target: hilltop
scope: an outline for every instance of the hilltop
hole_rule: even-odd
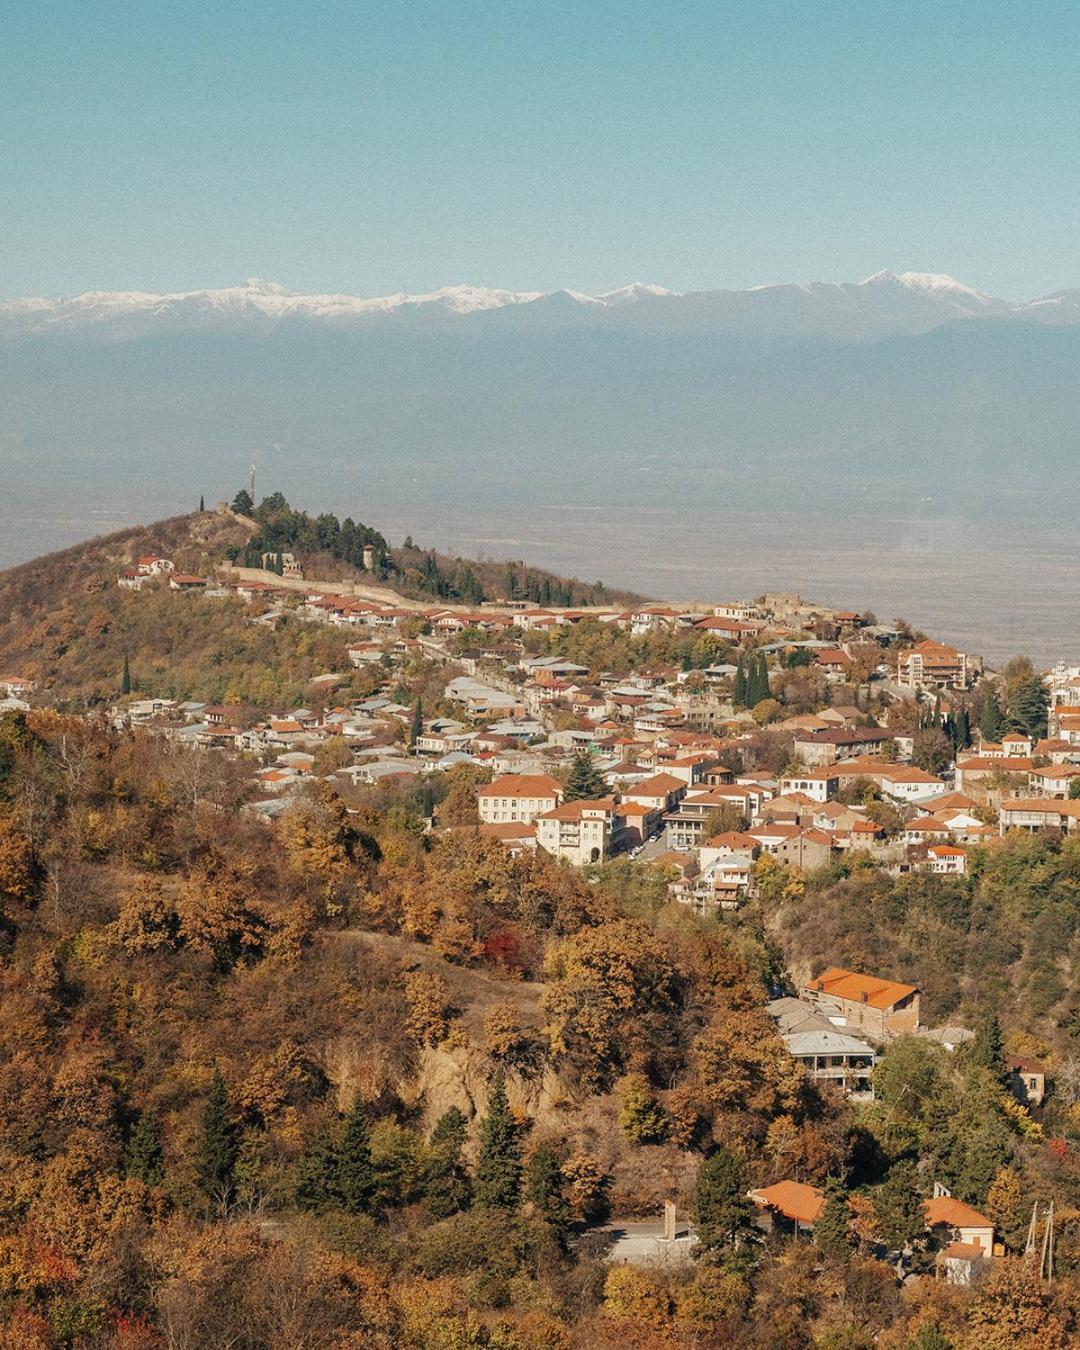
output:
[[[260,545],[290,543],[289,529],[325,529],[333,517],[311,518],[275,503],[260,521],[231,511],[202,511],[112,533],[0,572],[0,672],[34,679],[53,698],[77,698],[91,703],[116,692],[125,657],[142,686],[160,695],[221,700],[299,702],[309,679],[342,664],[341,636],[287,620],[275,628],[253,627],[247,607],[235,598],[220,599],[212,605],[170,590],[165,581],[137,594],[117,587],[118,575],[140,557],[160,554],[172,560],[177,572],[212,578],[235,563],[261,563]],[[394,604],[438,603],[464,609],[504,594],[508,583],[538,601],[544,596],[584,605],[600,593],[608,603],[627,604],[641,598],[512,563],[462,560],[413,547],[392,549],[376,531],[358,525],[356,537],[375,540],[375,570],[365,570],[327,548],[297,551],[307,584],[292,583],[298,590],[327,588]],[[242,574],[289,586],[270,571],[244,569]]]

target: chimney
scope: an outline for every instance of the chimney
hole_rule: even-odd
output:
[[[864,990],[860,995],[860,1000],[863,1004],[868,1003],[868,993]]]

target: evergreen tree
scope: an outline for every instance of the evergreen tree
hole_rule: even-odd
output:
[[[825,1196],[823,1207],[813,1226],[814,1242],[831,1257],[843,1258],[850,1254],[853,1245],[846,1189],[838,1178],[830,1176],[826,1180],[824,1188]]]
[[[579,751],[574,755],[570,770],[562,793],[564,802],[594,799],[604,796],[607,792],[608,788],[603,775],[593,761],[592,757],[588,751]]]
[[[999,1020],[995,1014],[991,1013],[985,1017],[978,1027],[974,1041],[969,1052],[970,1062],[988,1070],[996,1080],[1003,1086],[1008,1083],[1009,1073],[1005,1057],[1003,1036]]]
[[[743,659],[740,655],[737,663],[734,681],[733,702],[736,707],[746,707],[748,702],[747,695],[747,678]]]
[[[771,696],[766,656],[759,653],[756,659],[757,663],[755,694],[752,707]]]
[[[546,1144],[540,1144],[529,1161],[526,1190],[527,1195],[539,1216],[554,1229],[560,1237],[564,1235],[569,1225],[569,1209],[564,1192],[564,1179],[554,1150]]]
[[[417,697],[413,706],[409,737],[409,746],[414,748],[423,730],[423,720],[421,700]]]
[[[434,1218],[444,1218],[468,1207],[472,1192],[470,1179],[462,1157],[467,1131],[467,1119],[457,1107],[451,1107],[437,1121],[430,1138],[430,1147],[424,1170],[424,1190],[427,1207]]]
[[[199,513],[201,514],[205,512],[205,505],[204,496],[200,494],[199,505]]]
[[[912,1161],[905,1161],[893,1165],[884,1183],[874,1191],[872,1199],[874,1210],[885,1241],[892,1249],[901,1250],[925,1230],[926,1220],[919,1188],[919,1180],[916,1164]]]
[[[238,514],[250,516],[252,513],[254,505],[252,498],[246,489],[241,489],[236,495],[232,503],[232,510]]]
[[[375,1188],[375,1179],[371,1157],[369,1123],[361,1098],[358,1093],[346,1118],[337,1150],[336,1167],[336,1193],[342,1208],[351,1215],[370,1210]]]
[[[1047,733],[1049,701],[1049,692],[1043,679],[1036,675],[1019,683],[1013,690],[1009,701],[1008,724],[1011,730],[1024,732],[1034,739],[1044,738]]]
[[[130,694],[132,690],[132,682],[128,658],[125,654],[123,665],[121,688],[121,694],[124,695]]]
[[[721,1146],[702,1163],[697,1176],[694,1207],[697,1233],[705,1254],[714,1254],[737,1243],[751,1229],[751,1211],[746,1196],[746,1181],[742,1164],[730,1150]]]
[[[160,1186],[164,1179],[163,1155],[158,1123],[151,1112],[145,1111],[140,1114],[130,1134],[124,1156],[123,1170],[125,1177],[136,1179],[148,1186]]]
[[[979,718],[979,729],[983,740],[991,742],[999,742],[1006,728],[1000,706],[995,695],[991,693],[983,702]]]
[[[315,1131],[301,1157],[298,1167],[295,1197],[299,1208],[311,1211],[317,1211],[334,1205],[338,1198],[338,1156],[337,1145],[332,1131],[326,1122],[322,1122]]]
[[[969,747],[972,743],[972,738],[969,714],[967,708],[961,708],[958,712],[954,721],[954,728],[953,737],[955,746],[959,750]]]
[[[229,1102],[224,1081],[219,1070],[215,1070],[210,1091],[202,1116],[202,1138],[195,1162],[196,1173],[203,1191],[212,1202],[223,1208],[227,1207],[232,1194],[234,1170],[238,1152],[238,1133],[231,1118]]]
[[[522,1172],[519,1131],[510,1111],[505,1086],[505,1075],[501,1067],[493,1077],[487,1113],[481,1124],[479,1153],[476,1171],[476,1201],[480,1207],[513,1210],[519,1204]]]

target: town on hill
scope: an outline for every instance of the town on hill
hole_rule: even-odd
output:
[[[1066,1345],[1080,1335],[1080,1010],[1072,970],[1080,909],[1080,666],[986,665],[896,619],[818,605],[792,593],[665,603],[512,563],[457,560],[386,540],[375,528],[240,493],[231,504],[103,539],[0,575],[0,1123],[4,1335],[23,1345],[917,1346]],[[326,1318],[326,1334],[305,1343],[294,1326]]]

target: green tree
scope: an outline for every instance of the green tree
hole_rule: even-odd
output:
[[[338,1202],[338,1149],[334,1134],[328,1123],[323,1121],[318,1126],[308,1142],[298,1164],[295,1196],[298,1207],[305,1210],[318,1211],[332,1206]]]
[[[1011,729],[1024,732],[1036,740],[1047,735],[1049,700],[1049,692],[1043,679],[1036,674],[1021,681],[1011,690],[1008,711],[1008,724]]]
[[[992,692],[984,699],[979,718],[979,729],[983,740],[995,743],[999,741],[1007,728],[996,694]]]
[[[125,1176],[141,1181],[148,1186],[160,1186],[164,1179],[163,1152],[158,1122],[151,1111],[142,1111],[131,1131],[125,1151],[123,1168]]]
[[[1080,799],[1080,774],[1070,780],[1068,792],[1068,796],[1070,800],[1075,800]]]
[[[563,801],[568,802],[600,798],[609,790],[602,774],[586,750],[575,753],[563,790]]]
[[[362,1213],[370,1209],[375,1189],[375,1178],[372,1162],[369,1125],[366,1111],[358,1093],[346,1117],[337,1150],[336,1167],[336,1193],[342,1208],[350,1214]]]
[[[479,1153],[476,1171],[476,1201],[481,1207],[514,1210],[519,1203],[522,1177],[521,1146],[518,1127],[510,1111],[506,1092],[504,1071],[499,1068],[493,1077],[487,1112],[481,1124]]]
[[[564,1191],[564,1179],[554,1149],[542,1143],[534,1152],[529,1162],[527,1173],[526,1194],[539,1216],[561,1236],[565,1234],[569,1221],[569,1209]]]
[[[196,1158],[196,1171],[201,1187],[211,1202],[224,1210],[232,1197],[234,1171],[239,1145],[237,1129],[232,1119],[225,1083],[219,1070],[215,1070],[209,1095],[202,1116],[201,1142]]]
[[[1008,1083],[1009,1073],[1004,1050],[1004,1040],[999,1020],[994,1013],[989,1013],[980,1023],[968,1054],[969,1063],[985,1068],[1002,1087]]]
[[[204,496],[200,494],[199,505],[199,513],[201,514],[205,512],[205,503]]]
[[[232,510],[238,514],[249,516],[252,514],[254,504],[250,495],[246,489],[241,489],[236,495],[232,503]]]
[[[873,1208],[885,1240],[892,1248],[899,1250],[909,1245],[927,1227],[919,1186],[919,1179],[916,1164],[909,1159],[893,1165],[884,1183],[875,1190],[872,1197]]]
[[[437,1121],[430,1137],[428,1154],[424,1171],[424,1193],[428,1208],[434,1218],[445,1218],[468,1207],[471,1200],[472,1188],[468,1172],[463,1160],[463,1151],[468,1127],[466,1118],[457,1107],[451,1107]]]
[[[713,1256],[738,1243],[741,1237],[750,1231],[752,1222],[750,1204],[746,1197],[746,1181],[742,1162],[729,1150],[722,1146],[702,1162],[696,1181],[694,1207],[696,1230],[704,1254]]]
[[[423,719],[422,706],[420,698],[416,698],[413,706],[409,736],[409,746],[414,748],[423,730]]]
[[[121,694],[124,695],[130,694],[132,690],[132,682],[128,658],[125,654],[123,665],[121,687]]]
[[[822,1210],[813,1226],[813,1235],[815,1243],[830,1256],[842,1259],[851,1253],[853,1240],[850,1224],[850,1214],[846,1189],[838,1178],[831,1176],[826,1179],[824,1189],[825,1197]]]

